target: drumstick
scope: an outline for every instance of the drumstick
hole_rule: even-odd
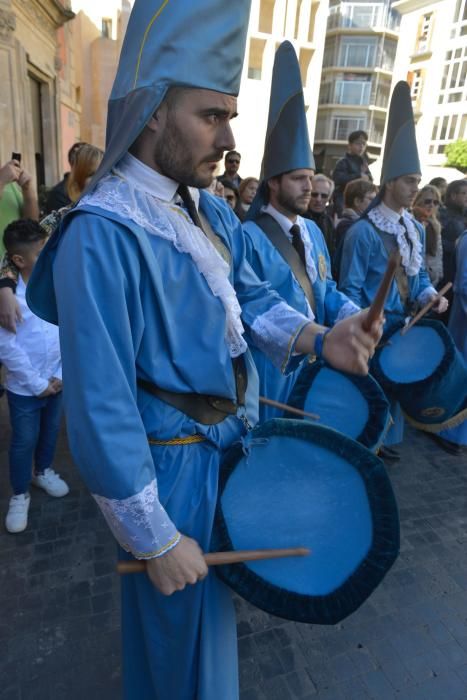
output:
[[[410,329],[414,325],[429,311],[432,307],[452,286],[452,282],[448,282],[438,293],[438,294],[431,299],[415,316],[404,328],[400,330],[401,335],[405,335]]]
[[[384,307],[395,273],[400,262],[401,257],[399,251],[394,251],[391,255],[388,261],[387,267],[380,285],[368,311],[367,317],[362,328],[369,333],[374,322],[377,321],[384,311]]]
[[[268,405],[275,407],[284,411],[298,415],[302,417],[307,417],[313,420],[319,420],[320,416],[288,405],[259,395],[259,402]]]
[[[210,553],[203,555],[207,566],[214,566],[253,561],[286,557],[307,556],[311,553],[308,548],[298,547],[296,548],[274,549],[250,550],[242,550]],[[131,560],[127,561],[119,561],[117,564],[117,571],[119,574],[142,573],[146,571],[146,560]]]

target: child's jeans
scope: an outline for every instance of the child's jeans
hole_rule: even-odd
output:
[[[34,457],[35,473],[41,473],[51,466],[55,451],[62,413],[62,393],[42,398],[31,396],[23,396],[7,391],[12,433],[9,453],[10,469],[10,481],[14,495],[24,494],[29,490],[32,474],[32,465]]]

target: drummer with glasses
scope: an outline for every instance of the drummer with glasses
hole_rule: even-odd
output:
[[[415,126],[409,88],[403,80],[396,85],[391,101],[382,169],[380,191],[360,220],[349,228],[343,246],[338,287],[363,309],[372,302],[385,271],[389,256],[397,249],[402,257],[387,299],[385,308],[386,328],[408,316],[416,305],[423,306],[437,295],[424,265],[425,233],[423,226],[408,212],[416,197],[421,179],[421,170],[415,135]],[[381,454],[386,460],[397,460],[400,456],[392,446],[401,442],[403,438],[403,417],[399,404],[392,398],[391,409],[394,424],[388,433]],[[448,301],[442,296],[432,307],[435,312],[442,313],[447,309]]]

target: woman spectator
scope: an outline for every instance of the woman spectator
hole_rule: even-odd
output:
[[[52,212],[40,222],[41,227],[46,230],[49,237],[58,226],[63,217],[80,197],[97,169],[102,159],[103,153],[100,149],[88,144],[84,144],[77,150],[70,174],[67,180],[67,192],[72,204],[59,210]],[[5,255],[0,272],[0,278],[8,280],[9,286],[0,288],[0,326],[12,332],[16,332],[16,320],[21,320],[21,315],[14,295],[19,272],[15,265]]]
[[[235,211],[239,219],[243,222],[253,200],[256,194],[259,183],[258,179],[254,177],[247,177],[240,182],[239,189],[239,196]]]
[[[426,234],[425,251],[425,265],[434,286],[438,285],[443,276],[443,255],[441,233],[441,225],[438,219],[438,213],[441,202],[441,197],[438,189],[432,185],[426,185],[419,191],[414,202],[413,209],[413,216],[424,226]]]

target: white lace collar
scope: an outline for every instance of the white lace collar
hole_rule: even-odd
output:
[[[318,275],[316,266],[312,254],[312,248],[313,246],[310,234],[307,228],[304,220],[301,216],[297,216],[295,223],[299,225],[300,229],[300,233],[305,249],[306,270],[311,283],[314,284]],[[290,241],[292,237],[290,229],[293,224],[288,217],[285,216],[269,203],[261,208],[261,213],[266,213],[273,217],[280,226]]]
[[[367,216],[374,225],[379,229],[396,237],[397,244],[401,255],[402,264],[408,276],[414,276],[419,273],[422,263],[422,246],[419,234],[411,217],[407,211],[403,210],[401,214],[391,209],[382,202],[369,211]],[[409,245],[405,234],[406,230],[411,244]],[[401,217],[403,218],[404,226],[399,222]]]
[[[203,232],[196,227],[186,212],[179,206],[166,199],[160,198],[139,187],[139,182],[134,180],[134,168],[130,164],[130,173],[127,178],[128,161],[124,158],[119,164],[118,168],[100,180],[93,191],[83,197],[77,206],[95,206],[119,215],[124,219],[128,219],[145,229],[148,233],[170,241],[178,251],[190,255],[199,272],[203,275],[212,293],[221,300],[226,314],[225,338],[231,357],[237,357],[246,351],[247,345],[243,337],[244,329],[241,320],[241,309],[234,289],[229,280],[230,268]],[[167,197],[168,191],[167,184],[160,180]],[[164,177],[158,174],[157,180]]]

